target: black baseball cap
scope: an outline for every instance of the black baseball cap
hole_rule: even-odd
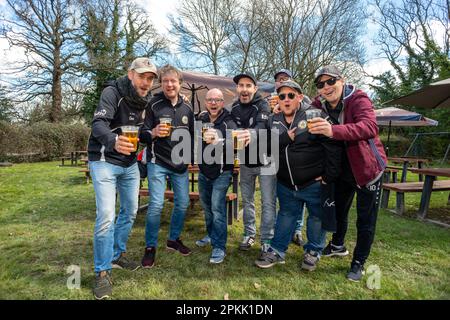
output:
[[[280,69],[276,74],[275,72],[274,78],[276,81],[277,76],[283,73],[287,75],[288,75],[289,78],[292,78],[293,77],[291,72],[289,71],[291,70],[285,69]]]
[[[234,83],[238,84],[240,79],[244,78],[248,78],[251,79],[253,83],[257,86],[257,82],[253,74],[249,73],[243,73],[236,75],[233,79]]]
[[[300,85],[294,81],[290,80],[280,83],[282,84],[277,88],[277,92],[278,94],[283,87],[287,87],[295,89],[298,93],[303,94],[303,91]]]
[[[332,77],[338,78],[342,78],[342,74],[341,72],[336,66],[332,65],[328,65],[326,66],[325,66],[317,72],[315,78],[314,83],[317,83],[322,75],[328,75]]]

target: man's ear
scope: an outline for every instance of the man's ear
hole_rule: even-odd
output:
[[[259,87],[255,85],[255,91],[258,91],[259,88],[257,88]]]
[[[132,80],[134,75],[134,71],[133,70],[129,70],[128,73],[128,77],[130,81]]]

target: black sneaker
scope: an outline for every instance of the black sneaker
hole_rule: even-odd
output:
[[[141,262],[142,267],[145,268],[151,268],[154,266],[156,250],[155,247],[147,247],[145,250],[145,252]]]
[[[255,261],[255,265],[260,268],[266,269],[271,267],[275,265],[276,264],[285,264],[285,259],[284,259],[277,253],[270,248],[266,253],[262,259],[261,260],[261,256],[258,260]]]
[[[112,261],[112,268],[119,269],[125,269],[129,270],[134,271],[140,268],[140,265],[132,261],[129,261],[124,253],[122,253],[120,257],[116,260]]]
[[[167,243],[166,248],[171,251],[176,251],[180,252],[183,256],[187,256],[191,254],[191,249],[185,246],[179,238],[174,241],[170,240],[167,240]]]
[[[349,253],[345,246],[344,245],[340,246],[337,246],[333,245],[331,241],[330,241],[326,247],[324,249],[322,253],[322,256],[328,257],[337,256],[347,256]]]
[[[251,236],[244,236],[242,241],[239,245],[239,249],[242,250],[246,251],[250,249],[255,243],[255,238]]]
[[[362,265],[357,261],[353,262],[352,262],[350,270],[347,274],[347,279],[354,282],[359,282],[364,274],[365,274],[364,267],[363,265]]]
[[[95,283],[94,287],[93,292],[95,299],[100,300],[110,298],[112,294],[112,280],[111,276],[110,271],[101,271],[100,273],[96,274],[95,279]]]

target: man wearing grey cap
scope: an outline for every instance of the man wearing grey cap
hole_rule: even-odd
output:
[[[277,217],[274,236],[266,255],[261,259],[256,260],[255,264],[261,268],[269,268],[276,264],[285,264],[285,254],[295,228],[299,213],[299,209],[306,205],[309,213],[307,221],[307,242],[304,246],[305,253],[301,265],[302,270],[314,271],[316,267],[325,244],[326,232],[323,225],[322,198],[323,186],[331,183],[338,177],[340,168],[341,146],[325,136],[314,136],[308,132],[307,121],[309,113],[326,117],[325,113],[308,105],[300,106],[304,95],[301,88],[295,81],[286,81],[281,83],[277,90],[280,100],[279,104],[282,112],[271,116],[269,120],[269,128],[279,130],[279,166],[277,174],[277,195],[280,207]]]
[[[150,98],[150,90],[157,75],[157,70],[154,64],[147,58],[142,57],[134,60],[128,70],[128,74],[108,83],[102,93],[92,121],[92,130],[88,144],[88,152],[89,166],[96,197],[96,219],[94,233],[94,261],[95,283],[93,292],[96,299],[102,299],[110,297],[112,292],[111,268],[136,270],[140,265],[128,260],[126,256],[126,244],[137,213],[140,176],[136,156],[136,147],[123,133],[123,126],[141,126],[144,119],[144,110]],[[117,189],[120,200],[120,209],[117,219],[115,210]]]
[[[330,242],[323,252],[323,256],[346,256],[348,252],[344,244],[348,223],[348,214],[356,192],[357,222],[357,239],[349,272],[347,274],[347,278],[352,281],[359,281],[362,277],[364,270],[364,264],[369,256],[371,247],[374,240],[382,175],[387,163],[387,159],[378,134],[378,127],[372,103],[367,94],[346,83],[341,72],[336,66],[330,65],[322,68],[316,75],[315,82],[319,95],[312,104],[326,112],[334,125],[319,118],[312,120],[310,132],[314,134],[321,134],[346,144],[342,164],[342,173],[337,182],[335,197],[337,228]]]
[[[276,211],[276,198],[275,194],[276,180],[275,173],[266,172],[264,167],[266,163],[262,163],[260,155],[260,151],[257,137],[260,129],[267,133],[267,125],[270,112],[268,104],[258,92],[257,82],[254,76],[249,73],[243,73],[234,77],[233,80],[237,86],[238,100],[233,103],[232,107],[231,114],[238,128],[244,129],[252,132],[251,144],[245,148],[245,159],[240,166],[240,182],[243,208],[244,235],[239,247],[240,250],[248,250],[255,244],[256,230],[256,217],[254,199],[256,179],[258,176],[259,180],[261,193],[261,222],[260,226],[261,238],[261,255],[264,255],[273,236],[273,231]]]

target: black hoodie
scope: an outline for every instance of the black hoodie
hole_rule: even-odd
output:
[[[224,171],[228,171],[233,170],[234,166],[234,162],[228,163],[226,161],[226,140],[220,143],[222,147],[222,159],[221,163],[207,164],[203,158],[203,153],[208,145],[203,141],[201,142],[202,148],[202,162],[199,166],[200,171],[208,178],[213,180],[220,176]],[[228,110],[223,109],[221,113],[214,123],[214,129],[220,130],[222,138],[226,138],[226,131],[229,130],[238,129],[230,114]],[[207,123],[211,122],[209,113],[206,111],[201,112],[197,119],[203,123]],[[233,146],[230,145],[229,150],[233,150]],[[213,151],[211,155],[214,157],[216,153]],[[201,135],[199,135],[199,139],[202,139]]]
[[[258,143],[258,130],[268,130],[268,120],[270,113],[270,108],[267,101],[257,92],[250,103],[246,104],[241,103],[239,99],[233,103],[231,110],[231,114],[238,128],[247,129],[252,129],[252,140],[251,144]],[[250,145],[245,148],[245,163],[240,163],[245,165],[248,167],[257,167],[262,166],[259,155],[259,150],[258,148],[257,161],[258,162],[250,164],[250,159],[249,155]]]
[[[194,114],[191,106],[187,104],[179,95],[177,104],[173,107],[170,100],[166,98],[163,92],[156,94],[147,106],[145,120],[139,136],[140,142],[147,144],[147,161],[155,163],[177,173],[182,173],[186,171],[188,164],[193,162],[194,146]],[[188,163],[179,163],[175,164],[172,158],[172,150],[180,141],[171,141],[171,138],[177,130],[186,130],[190,134],[189,138],[189,142],[191,146],[190,155],[182,155],[190,158]],[[170,137],[152,139],[151,132],[160,122],[161,117],[170,117],[172,120],[172,131]],[[178,157],[177,162],[183,162]]]
[[[127,125],[134,125],[139,126],[143,124],[144,111],[147,104],[151,97],[150,93],[144,98],[140,97],[137,93],[128,77],[125,76],[113,81],[108,82],[102,93],[92,121],[92,129],[88,144],[88,157],[89,161],[103,161],[124,167],[128,167],[136,162],[136,153],[127,156],[117,152],[114,148],[117,137],[121,132],[119,127]]]

